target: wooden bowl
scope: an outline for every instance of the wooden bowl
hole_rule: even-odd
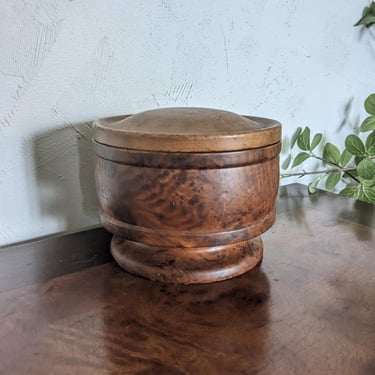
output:
[[[96,154],[96,182],[100,208],[100,216],[103,226],[114,234],[110,250],[118,264],[127,271],[150,279],[171,283],[205,283],[228,279],[248,271],[261,261],[263,253],[262,241],[259,236],[273,224],[275,217],[275,203],[279,182],[279,161],[281,125],[274,120],[238,115],[227,111],[199,108],[167,108],[148,111],[134,115],[105,118],[94,122],[94,142]]]

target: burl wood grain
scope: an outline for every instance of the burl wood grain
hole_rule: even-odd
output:
[[[0,375],[71,375],[168,374],[225,375],[229,374],[294,375],[304,374],[325,375],[373,375],[375,371],[375,296],[374,292],[375,246],[375,230],[363,224],[354,224],[350,218],[361,218],[369,224],[374,218],[374,208],[368,205],[366,210],[357,209],[353,202],[325,194],[320,204],[319,196],[296,193],[283,197],[282,206],[288,211],[278,215],[275,225],[262,236],[268,253],[261,266],[242,276],[218,283],[198,285],[165,285],[129,275],[113,263],[95,267],[53,279],[47,282],[14,289],[0,294]],[[23,269],[24,274],[44,267],[41,257],[39,265]]]
[[[273,149],[273,158],[249,165],[206,169],[179,169],[177,164],[174,168],[156,168],[127,165],[100,158],[97,161],[97,184],[103,224],[116,235],[123,236],[131,240],[144,242],[152,245],[175,246],[207,246],[244,240],[262,234],[274,221],[274,208],[278,185],[278,146]]]
[[[263,246],[260,237],[249,240],[228,244],[209,247],[189,247],[185,248],[177,247],[163,247],[153,246],[127,240],[120,237],[114,236],[111,246],[111,252],[115,260],[121,267],[134,274],[142,276],[155,281],[189,284],[196,283],[210,283],[208,282],[223,280],[237,276],[254,267],[262,260],[263,252]]]
[[[278,158],[280,143],[257,150],[240,151],[228,153],[198,154],[142,152],[122,150],[97,144],[96,178],[98,195],[101,209],[100,214],[102,225],[115,235],[131,241],[124,241],[120,243],[112,242],[112,252],[116,260],[121,259],[120,265],[129,272],[134,272],[132,243],[137,242],[140,255],[137,259],[136,273],[156,280],[159,273],[164,281],[189,283],[216,281],[236,276],[247,271],[256,265],[261,257],[242,249],[249,249],[248,241],[266,231],[274,222],[279,169]],[[164,252],[157,249],[171,247],[167,259]],[[173,258],[173,266],[166,266],[166,261]],[[150,271],[150,261],[159,272]],[[179,268],[179,276],[175,277],[177,264]],[[142,256],[144,264],[143,272],[140,264]],[[211,247],[220,246],[220,253]],[[191,269],[193,264],[196,268],[197,273]],[[198,266],[200,258],[203,266]],[[203,264],[206,268],[205,276]]]

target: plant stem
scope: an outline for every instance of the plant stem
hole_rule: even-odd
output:
[[[337,169],[336,170],[334,169],[331,171],[341,171],[346,172],[346,174],[358,183],[360,184],[361,182],[354,176],[350,173],[348,172],[356,170],[355,168],[344,168],[342,167],[338,164],[327,160],[321,157],[320,157],[312,152],[311,151],[311,156],[328,164],[337,167]],[[329,169],[328,172],[322,172],[325,173],[329,173]]]
[[[307,172],[305,171],[293,173],[285,173],[281,174],[282,179],[283,178],[286,177],[299,176],[300,178],[306,175],[319,174],[335,172],[344,172],[348,174],[349,175],[348,171],[353,171],[356,169],[354,168],[343,168],[339,167],[341,168],[324,169],[326,170],[313,171]]]

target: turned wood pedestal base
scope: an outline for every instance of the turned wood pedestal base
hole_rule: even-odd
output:
[[[181,247],[164,247],[152,246],[142,243],[130,241],[120,237],[114,236],[111,243],[111,252],[115,260],[122,268],[131,273],[156,281],[171,283],[189,284],[198,283],[208,283],[228,279],[242,274],[248,271],[261,262],[263,254],[263,245],[260,236],[253,239],[230,244],[208,247],[183,248]]]

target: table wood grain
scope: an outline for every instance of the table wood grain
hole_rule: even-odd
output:
[[[276,224],[263,236],[264,256],[262,264],[241,277],[226,281],[203,285],[165,285],[130,275],[119,268],[108,256],[109,236],[100,228],[69,235],[49,238],[0,249],[1,284],[0,301],[0,374],[216,374],[375,374],[375,210],[373,206],[324,192],[309,197],[304,186],[295,184],[280,188]]]

